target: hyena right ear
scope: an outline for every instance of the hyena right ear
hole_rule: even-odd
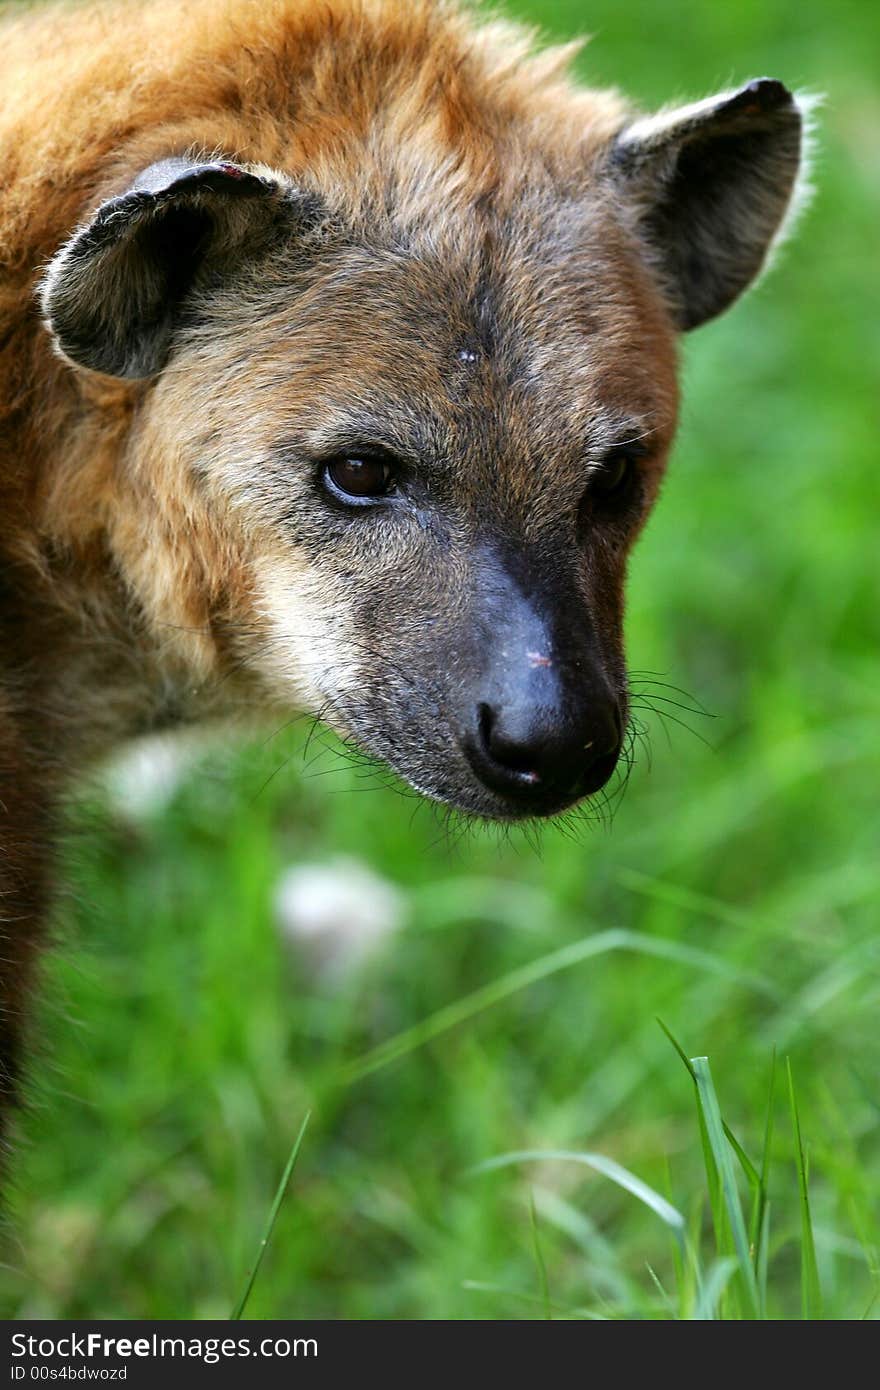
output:
[[[297,193],[281,175],[271,176],[228,162],[194,162],[171,157],[145,169],[126,192],[102,204],[88,223],[80,227],[50,262],[39,292],[46,322],[61,353],[75,364],[112,376],[139,379],[156,374],[166,361],[183,306],[192,291],[246,254],[255,254],[294,216],[302,220],[314,212],[309,196]]]
[[[610,147],[607,169],[622,206],[660,277],[679,329],[692,329],[724,310],[757,277],[777,236],[796,191],[803,141],[803,107],[779,81],[758,78],[736,92],[727,92],[698,103],[637,120],[624,128]]]

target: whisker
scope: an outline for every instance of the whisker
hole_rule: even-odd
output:
[[[641,703],[641,707],[650,710],[660,719],[665,730],[667,721],[674,723],[688,732],[710,750],[715,752],[713,743],[684,720],[673,714],[669,710],[657,709],[644,699]]]

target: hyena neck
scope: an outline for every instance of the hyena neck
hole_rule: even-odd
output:
[[[101,390],[81,387],[75,392],[56,392],[38,433],[26,421],[8,435],[12,446],[4,458],[15,461],[1,488],[7,525],[0,543],[0,691],[6,699],[6,716],[46,782],[61,791],[78,775],[125,740],[152,729],[182,724],[213,711],[221,699],[213,616],[207,604],[186,593],[186,580],[173,569],[178,536],[146,486],[127,476],[127,441],[136,412],[136,393]],[[137,590],[149,580],[146,604]],[[156,541],[156,534],[168,535],[164,545]]]
[[[35,979],[35,968],[45,933],[44,925],[49,904],[55,825],[52,798],[4,692],[0,688],[0,956],[4,965],[0,973],[0,1166],[4,1161],[7,1143],[6,1118],[8,1103],[16,1097],[22,1064],[21,1045],[22,1020],[28,1012]]]

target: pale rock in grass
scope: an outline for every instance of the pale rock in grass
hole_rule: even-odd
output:
[[[339,857],[325,862],[295,865],[284,873],[275,892],[275,917],[281,936],[309,974],[325,982],[341,983],[370,959],[403,926],[407,913],[407,899],[397,886],[375,873],[367,864],[353,858]]]
[[[100,780],[113,812],[121,819],[135,826],[157,817],[167,808],[181,785],[204,753],[205,743],[196,736],[184,737],[178,735],[158,734],[145,736],[130,743],[103,768]]]

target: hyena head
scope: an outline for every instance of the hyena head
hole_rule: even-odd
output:
[[[650,119],[611,118],[608,129],[579,139],[560,125],[558,145],[538,123],[444,155],[390,149],[367,139],[343,160],[270,167],[184,154],[153,164],[79,229],[51,264],[42,288],[46,319],[65,358],[92,372],[144,381],[121,467],[139,515],[120,527],[119,562],[149,622],[168,625],[183,593],[206,635],[200,660],[253,701],[313,710],[427,796],[497,819],[553,814],[603,787],[618,761],[629,717],[622,626],[626,557],[657,495],[676,418],[675,337],[723,310],[759,272],[789,205],[799,165],[802,118],[782,84],[762,79],[741,90]]]

